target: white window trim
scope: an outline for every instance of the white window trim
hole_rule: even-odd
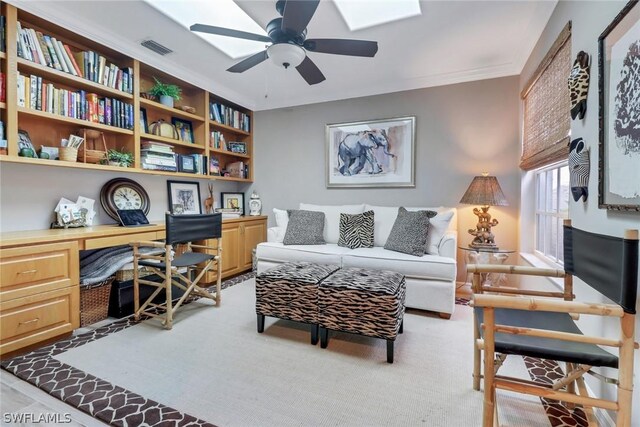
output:
[[[533,171],[535,175],[534,178],[534,204],[535,208],[533,216],[534,219],[533,224],[534,228],[533,237],[532,254],[539,259],[542,263],[541,267],[549,267],[559,269],[564,269],[564,265],[549,257],[542,252],[536,249],[537,241],[537,218],[538,214],[543,214],[563,220],[566,219],[557,212],[554,214],[550,214],[546,211],[540,211],[537,207],[538,195],[537,176],[550,170],[554,169],[558,169],[564,166],[568,166],[568,160],[564,160]],[[559,184],[556,189],[557,193],[556,196],[559,204],[561,186]],[[524,257],[529,263],[533,263]],[[558,242],[556,242],[557,247],[559,248]]]

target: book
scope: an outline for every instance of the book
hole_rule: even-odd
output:
[[[76,61],[76,56],[73,54],[68,45],[64,45],[65,50],[76,72],[76,75],[80,77],[84,77],[82,73],[81,69]]]
[[[53,67],[58,70],[62,72],[62,66],[61,66],[54,48],[50,37],[48,35],[44,35],[43,37],[48,49],[52,59]]]
[[[68,71],[67,72],[74,75],[74,76],[78,76],[77,72],[73,66],[71,59],[65,48],[65,46],[61,41],[57,41],[61,55],[66,65]]]
[[[38,42],[40,46],[40,50],[43,54],[45,60],[45,64],[50,67],[53,67],[52,59],[47,47],[47,46],[44,40],[43,34],[40,32],[36,32],[36,36],[38,40]]]
[[[57,39],[52,37],[53,38],[50,38],[52,46],[55,52],[56,56],[57,59],[60,65],[62,71],[69,73],[69,70],[60,50],[60,48]]]
[[[25,107],[26,103],[25,96],[25,76],[21,74],[18,71],[17,80],[17,105],[20,107]]]

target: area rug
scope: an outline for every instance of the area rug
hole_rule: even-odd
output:
[[[458,305],[451,321],[411,310],[406,315],[404,332],[396,342],[395,364],[386,364],[386,347],[383,341],[337,333],[332,336],[328,350],[310,345],[307,326],[269,318],[263,335],[255,331],[254,280],[250,279],[223,291],[222,307],[210,307],[208,301],[197,301],[180,310],[172,331],[164,331],[154,319],[137,324],[125,320],[3,363],[4,368],[66,402],[112,425],[236,425],[240,426],[335,425],[390,425],[471,426],[481,424],[482,394],[471,389],[472,336],[470,307]],[[501,425],[532,426],[550,424],[539,399],[505,394],[499,396]],[[500,372],[522,375],[527,373],[523,359],[509,358]]]

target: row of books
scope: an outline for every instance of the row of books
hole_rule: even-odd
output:
[[[227,125],[250,133],[250,117],[246,114],[220,103],[210,103],[210,119],[222,124]]]
[[[184,155],[173,152],[173,146],[166,144],[153,141],[141,144],[141,164],[143,169],[176,172],[181,172],[205,175],[208,175],[207,166],[207,156],[200,154],[194,154]]]
[[[210,147],[214,148],[215,149],[226,150],[226,142],[224,136],[221,132],[217,131],[212,131],[210,137]]]
[[[5,52],[6,52],[6,18],[3,14],[0,17],[0,51]]]
[[[73,91],[56,87],[52,84],[44,82],[40,76],[26,76],[18,73],[17,80],[17,106],[87,121],[128,129],[133,129],[133,105],[124,102],[114,98],[100,97],[94,93],[88,93],[83,90]]]
[[[129,93],[133,93],[133,69],[129,67],[121,68],[112,63],[108,63],[105,57],[93,51],[74,51],[66,44],[55,38],[29,28],[23,28],[18,21],[17,48],[18,57],[79,77],[119,90]]]

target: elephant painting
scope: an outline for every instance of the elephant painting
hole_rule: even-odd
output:
[[[364,169],[367,164],[370,166],[368,173],[373,174],[380,174],[384,171],[377,158],[374,151],[381,147],[385,156],[392,158],[397,157],[389,151],[389,142],[385,130],[377,130],[363,131],[355,133],[349,133],[343,138],[338,147],[338,168],[341,175],[346,176],[357,175]]]

